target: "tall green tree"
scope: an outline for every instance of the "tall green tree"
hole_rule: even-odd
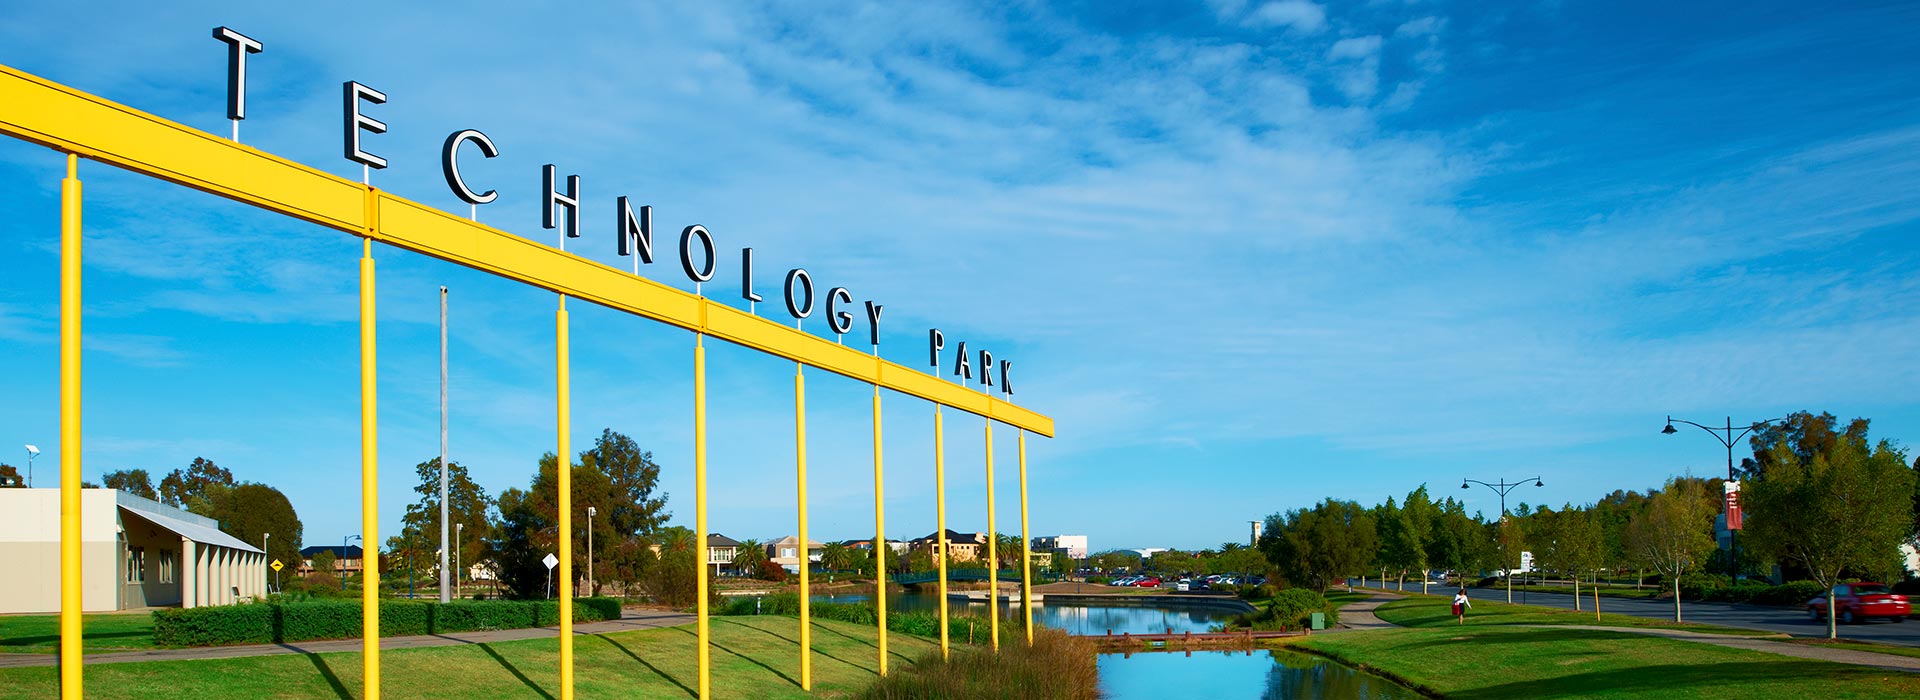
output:
[[[448,545],[457,548],[457,552],[449,552],[449,566],[476,564],[481,560],[485,539],[490,523],[489,514],[495,503],[483,488],[472,480],[466,468],[458,462],[450,460],[447,468],[448,498]],[[435,456],[416,465],[415,501],[408,504],[402,518],[402,538],[408,551],[427,554],[436,567],[438,562],[440,506],[440,479],[439,458]]]
[[[151,481],[149,473],[145,470],[136,468],[109,472],[103,475],[101,482],[105,488],[118,490],[149,499],[158,500],[158,494]]]
[[[693,606],[697,601],[696,579],[698,566],[694,534],[690,529],[675,526],[661,529],[657,534],[660,550],[658,563],[649,571],[642,584],[654,602],[670,607],[683,609]]]
[[[164,504],[181,508],[200,515],[218,518],[219,499],[236,484],[231,472],[202,457],[195,457],[186,469],[176,469],[163,478],[159,486],[160,501]]]
[[[1750,525],[1747,540],[1755,550],[1804,566],[1814,581],[1828,589],[1828,637],[1836,637],[1832,590],[1846,571],[1853,570],[1876,577],[1889,577],[1899,571],[1899,545],[1911,536],[1913,528],[1914,471],[1907,467],[1905,454],[1886,440],[1872,446],[1863,429],[1857,433],[1850,430],[1818,445],[1809,456],[1799,453],[1804,445],[1783,437],[1772,444],[1760,461],[1765,465],[1762,478],[1751,480],[1743,488]],[[1854,422],[1864,428],[1864,419]]]
[[[604,429],[592,448],[579,454],[579,461],[582,466],[600,472],[606,478],[609,500],[601,509],[611,530],[623,535],[652,536],[671,517],[666,508],[667,498],[664,492],[656,494],[660,469],[651,452],[643,450],[632,438],[610,429]]]
[[[614,544],[624,539],[606,515],[620,498],[613,494],[610,482],[602,472],[588,465],[576,463],[571,468],[571,525],[573,564],[571,572],[577,582],[587,578],[588,532],[591,528],[594,544]],[[528,490],[529,504],[540,511],[550,526],[558,523],[558,502],[557,457],[552,453],[546,453],[540,458],[536,475]],[[591,520],[589,529],[588,507],[596,508],[599,512]],[[557,530],[546,541],[557,544]],[[641,537],[650,544],[658,543],[649,538]],[[597,548],[594,554],[596,559],[601,552]],[[552,552],[559,556],[557,545]],[[564,582],[555,585],[570,585]]]
[[[1268,517],[1265,531],[1259,541],[1263,554],[1292,581],[1309,585],[1323,592],[1337,581],[1365,571],[1378,555],[1379,542],[1373,516],[1356,502],[1328,499],[1309,509],[1301,509]]]
[[[1641,561],[1655,569],[1668,579],[1673,591],[1675,622],[1683,621],[1679,586],[1682,575],[1698,569],[1716,548],[1711,526],[1718,511],[1717,501],[1701,480],[1677,477],[1668,481],[1663,489],[1653,495],[1629,524],[1627,534],[1630,549]]]
[[[1842,441],[1866,441],[1871,421],[1859,417],[1842,426],[1834,415],[1825,412],[1816,415],[1806,410],[1788,415],[1784,420],[1756,428],[1749,438],[1749,444],[1754,454],[1753,458],[1742,460],[1738,475],[1742,480],[1764,478],[1765,474],[1778,460],[1774,452],[1775,447],[1784,444],[1791,453],[1803,463],[1811,462],[1817,455],[1833,451]]]
[[[507,488],[497,499],[500,521],[489,531],[485,557],[498,579],[511,596],[522,599],[537,599],[546,597],[547,570],[541,560],[547,554],[554,551],[554,519],[550,513],[543,512],[532,503],[528,492],[517,488]]]
[[[227,489],[221,499],[217,517],[222,531],[252,545],[259,546],[264,542],[270,560],[280,560],[283,564],[296,565],[302,560],[298,551],[302,548],[303,525],[289,499],[279,490],[265,484],[246,482]]]
[[[1390,496],[1385,503],[1375,511],[1381,542],[1381,563],[1387,570],[1397,573],[1398,585],[1403,590],[1407,570],[1424,568],[1424,533],[1417,527],[1409,508],[1398,505]]]
[[[1430,577],[1427,572],[1432,568],[1433,556],[1431,551],[1435,537],[1434,529],[1440,513],[1428,492],[1427,485],[1423,484],[1407,495],[1402,505],[1404,524],[1408,538],[1409,565],[1418,570],[1422,585],[1422,592],[1426,593]]]

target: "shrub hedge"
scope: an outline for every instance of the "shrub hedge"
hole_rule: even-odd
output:
[[[749,598],[732,600],[718,611],[722,615],[771,615],[798,616],[799,600],[797,593],[784,592],[764,596],[756,600]],[[871,626],[879,621],[877,609],[872,603],[837,603],[815,602],[810,605],[812,619],[830,620]],[[887,626],[890,631],[930,638],[938,637],[940,628],[938,612],[889,612]],[[990,637],[993,622],[982,616],[949,614],[948,631],[950,638],[960,641],[984,641]],[[1002,638],[1007,640],[1023,633],[1022,621],[1010,619],[999,620]]]
[[[154,611],[154,643],[161,647],[185,647],[277,643],[358,637],[361,632],[362,616],[359,602],[335,600],[312,600],[299,602],[265,603]],[[380,636],[401,636],[534,627],[558,624],[558,601],[457,601],[446,604],[418,601],[384,600],[380,602]],[[574,600],[573,617],[577,623],[621,618],[618,598],[584,598]]]
[[[1290,588],[1279,591],[1260,611],[1236,616],[1227,626],[1231,628],[1250,628],[1258,630],[1301,630],[1310,624],[1312,614],[1316,612],[1326,613],[1326,626],[1331,627],[1337,623],[1338,613],[1337,606],[1333,605],[1320,593],[1305,588]]]

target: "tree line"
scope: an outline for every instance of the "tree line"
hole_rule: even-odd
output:
[[[1374,573],[1402,580],[1411,572],[1425,585],[1432,569],[1476,574],[1519,570],[1522,552],[1532,552],[1534,567],[1578,583],[1629,572],[1654,571],[1674,592],[1676,620],[1680,617],[1679,590],[1681,577],[1708,571],[1734,579],[1780,568],[1790,578],[1804,578],[1827,590],[1851,577],[1898,581],[1903,571],[1900,544],[1920,544],[1920,460],[1909,463],[1906,451],[1890,441],[1869,439],[1867,418],[1841,425],[1832,414],[1799,412],[1778,423],[1756,428],[1749,442],[1754,454],[1738,468],[1744,524],[1736,560],[1718,552],[1714,518],[1722,512],[1723,479],[1679,476],[1643,493],[1619,489],[1589,504],[1534,507],[1522,502],[1505,517],[1467,514],[1464,502],[1451,496],[1436,501],[1425,485],[1372,507],[1336,499],[1269,516],[1258,548],[1290,582],[1323,590],[1346,578]]]

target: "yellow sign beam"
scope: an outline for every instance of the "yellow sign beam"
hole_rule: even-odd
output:
[[[1049,437],[1055,433],[1052,419],[1022,407],[750,313],[409,200],[4,66],[0,66],[0,133],[332,228],[703,334],[981,416]]]

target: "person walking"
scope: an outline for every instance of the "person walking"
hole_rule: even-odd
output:
[[[1471,605],[1463,587],[1457,591],[1452,603],[1452,613],[1459,619],[1459,624],[1464,625],[1464,616],[1466,611]]]

